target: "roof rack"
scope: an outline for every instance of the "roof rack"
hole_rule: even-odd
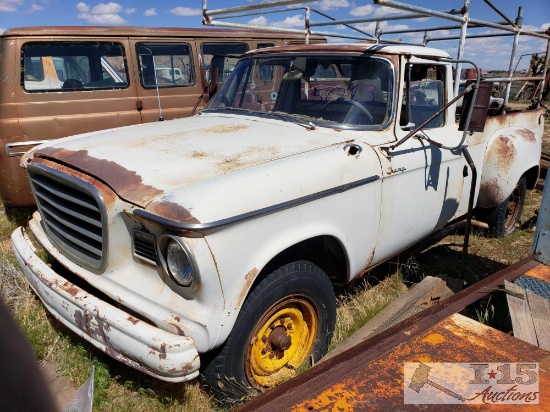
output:
[[[504,108],[508,103],[512,81],[530,81],[543,82],[548,72],[548,58],[550,54],[550,29],[543,33],[523,29],[522,7],[518,7],[518,15],[513,21],[488,0],[482,0],[505,21],[493,22],[469,18],[470,0],[463,0],[462,8],[443,11],[439,11],[391,0],[373,0],[374,4],[400,10],[400,13],[379,17],[338,20],[306,4],[314,3],[318,0],[307,1],[301,0],[272,0],[264,2],[214,10],[208,10],[207,4],[208,0],[203,0],[203,25],[246,28],[304,34],[306,45],[311,34],[331,37],[390,44],[411,44],[425,46],[430,42],[438,41],[459,40],[456,60],[463,60],[465,42],[467,38],[480,38],[514,36],[507,77],[495,78],[490,80],[507,83],[504,100]],[[530,36],[547,40],[546,57],[543,72],[540,76],[522,77],[514,77],[514,64],[520,36]],[[277,13],[286,13],[298,10],[304,11],[304,30],[230,22],[226,20],[250,16]],[[452,25],[402,30],[382,30],[381,22],[435,17],[457,23]],[[422,43],[408,43],[398,39],[383,39],[382,36],[416,32],[424,32]],[[350,35],[331,32],[313,31],[315,27],[343,25],[358,34]],[[371,34],[354,26],[352,24],[376,22],[375,31]],[[467,28],[483,28],[493,28],[500,32],[479,34],[467,34]],[[455,35],[431,37],[429,33],[440,30],[459,30],[459,34]],[[456,63],[454,94],[458,94],[461,72],[461,63]],[[536,108],[540,108],[544,87],[539,87],[538,94],[534,99]],[[311,21],[311,12],[328,20],[317,22]],[[298,4],[302,6],[289,7]]]

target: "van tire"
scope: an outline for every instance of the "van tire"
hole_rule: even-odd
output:
[[[308,361],[318,362],[327,352],[335,326],[336,316],[336,301],[332,284],[327,275],[318,267],[308,261],[297,261],[285,265],[271,273],[261,280],[250,293],[243,304],[232,331],[225,343],[212,353],[206,354],[201,360],[205,365],[203,371],[203,378],[207,386],[219,400],[242,400],[255,395],[279,384],[296,375],[296,369]]]

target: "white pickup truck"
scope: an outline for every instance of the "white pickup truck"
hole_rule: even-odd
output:
[[[320,359],[327,350],[335,326],[336,307],[333,283],[346,283],[467,213],[473,165],[478,172],[473,202],[497,235],[512,231],[518,219],[526,189],[534,188],[539,172],[544,108],[486,118],[483,132],[460,132],[453,101],[453,68],[447,53],[429,47],[361,44],[326,44],[262,49],[245,54],[205,110],[191,118],[126,127],[60,139],[34,149],[22,157],[39,207],[27,228],[18,228],[12,235],[14,250],[26,277],[49,311],[71,330],[120,361],[165,381],[178,382],[195,378],[201,369],[214,390],[235,398],[252,389],[263,390],[293,376],[302,363]],[[47,263],[40,259],[32,238],[47,251]]]

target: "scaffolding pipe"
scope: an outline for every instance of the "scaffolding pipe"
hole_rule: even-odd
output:
[[[513,33],[505,33],[501,34],[497,33],[493,33],[489,34],[480,34],[474,35],[476,34],[469,35],[469,33],[466,37],[467,39],[472,38],[480,38],[501,37],[508,37],[515,36],[515,34]],[[441,41],[456,40],[460,39],[460,36],[445,36],[443,37],[431,37],[429,38],[429,42],[434,41]]]
[[[512,26],[517,28],[516,23],[511,20],[502,12],[488,0],[484,0],[484,2],[488,5],[498,14],[503,18],[507,21],[506,22]]]
[[[426,16],[437,17],[462,23],[464,19],[461,17],[457,17],[453,15],[442,12],[436,11],[391,0],[373,0],[375,4],[377,4],[407,11],[414,11],[426,15]],[[503,24],[495,23],[477,19],[468,18],[469,23],[480,25],[485,27],[489,27],[509,32],[515,33],[519,31],[528,35],[545,39],[549,39],[548,35],[537,33],[539,32],[533,32],[525,31],[520,28],[512,27]]]
[[[537,101],[536,106],[537,110],[541,105],[544,88],[544,83],[546,79],[546,76],[548,72],[550,53],[550,40],[548,40],[547,43],[547,47],[546,51],[545,60],[542,76],[541,86],[539,88],[539,95]],[[550,29],[546,31],[550,33]]]
[[[522,16],[522,9],[521,5],[518,9],[518,15],[516,19],[516,25],[518,29],[515,34],[511,53],[508,73],[508,77],[512,80],[514,68],[514,64],[516,52],[518,46],[522,24],[523,17]],[[505,111],[505,109],[508,103],[511,89],[511,82],[508,82],[505,90],[503,106]]]
[[[203,0],[203,15],[208,18],[219,15],[242,12],[252,10],[258,10],[273,7],[277,7],[302,3],[307,3],[303,0],[278,0],[276,1],[272,0],[257,4],[252,4],[244,6],[239,6],[222,9],[211,10],[207,10],[207,0]],[[318,0],[311,0],[308,2],[314,2]]]
[[[256,16],[258,15],[271,14],[287,12],[304,10],[306,8],[302,6],[300,7],[291,7],[282,9],[267,11],[258,12],[254,12],[235,14],[225,15],[227,16],[221,15],[217,16],[217,19],[221,20],[224,19],[228,19],[242,17]]]
[[[362,30],[358,29],[358,28],[345,23],[346,22],[336,20],[336,19],[326,14],[314,9],[310,9],[314,12],[326,18],[331,20],[331,22],[324,22],[329,24],[323,24],[310,22],[310,27],[318,26],[329,25],[341,24],[353,30],[363,34],[372,38],[376,37]]]
[[[335,20],[331,22],[326,22],[312,23],[312,27],[315,26],[326,26],[336,24],[349,24],[360,23],[377,22],[381,20],[380,17],[374,17],[370,18],[363,18],[340,20]],[[425,16],[417,13],[412,13],[410,14],[400,14],[384,16],[382,20],[387,21],[405,20],[417,18],[425,18]],[[446,12],[444,13],[456,14],[460,14],[455,9]]]
[[[443,26],[423,28],[413,29],[392,30],[384,31],[384,34],[395,34],[410,33],[428,31],[452,30],[461,29],[462,25],[453,25],[451,26]],[[477,24],[468,23],[468,28],[479,28],[484,27]],[[514,34],[509,34],[512,35]]]
[[[453,95],[457,95],[459,90],[461,75],[462,65],[461,60],[463,59],[464,53],[465,44],[467,28],[468,28],[470,0],[464,0],[463,17],[463,21],[461,24],[461,26],[458,49],[456,58],[457,62],[455,68],[455,74]]]

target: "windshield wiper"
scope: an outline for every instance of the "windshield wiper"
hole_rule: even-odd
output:
[[[308,116],[306,116],[291,114],[284,112],[276,112],[273,111],[269,112],[265,112],[265,114],[272,115],[273,115],[280,118],[284,120],[290,120],[298,125],[305,127],[305,128],[310,130],[314,130],[316,129],[316,125],[312,122],[310,121],[309,123],[305,124],[306,123],[301,123],[300,119],[297,118],[301,117],[308,118]]]
[[[229,106],[225,106],[227,107],[223,107],[214,109],[211,110],[224,111],[234,111],[249,112],[247,113],[253,112],[257,112],[255,111],[250,109],[242,108],[238,108]]]

